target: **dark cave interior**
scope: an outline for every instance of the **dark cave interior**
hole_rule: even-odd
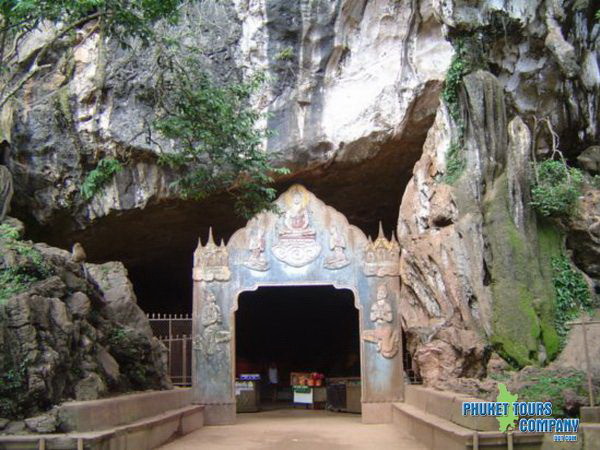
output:
[[[262,287],[254,291],[242,292],[239,297],[239,307],[235,315],[236,345],[236,372],[265,373],[269,364],[275,363],[278,369],[281,383],[287,384],[290,372],[319,372],[328,377],[335,376],[360,376],[360,363],[358,311],[354,305],[354,297],[351,291],[344,289],[338,290],[331,286],[286,286],[284,287]]]
[[[233,202],[230,196],[224,194],[212,196],[200,202],[171,199],[151,202],[142,209],[117,211],[84,226],[74,221],[71,215],[57,217],[47,225],[38,224],[25,209],[15,214],[26,222],[28,238],[70,250],[74,242],[80,242],[85,248],[89,262],[122,261],[127,268],[138,299],[138,304],[146,313],[192,313],[192,257],[200,237],[205,243],[211,226],[216,242],[227,241],[235,231],[245,225],[246,220],[234,214]],[[278,179],[275,187],[279,195],[292,185],[299,182],[324,202],[344,214],[350,223],[360,228],[365,234],[376,237],[380,221],[388,238],[396,228],[402,195],[411,177],[414,166],[420,156],[427,131],[432,124],[437,99],[435,95],[435,104],[416,105],[415,109],[423,107],[424,114],[415,116],[407,128],[412,131],[380,143],[379,151],[374,152],[372,157],[357,164],[337,162],[307,169],[292,168],[292,175]]]

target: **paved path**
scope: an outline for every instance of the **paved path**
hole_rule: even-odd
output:
[[[209,449],[228,449],[311,450],[364,449],[425,450],[425,448],[391,424],[375,425],[365,425],[361,423],[359,415],[307,410],[284,409],[257,413],[239,414],[236,425],[205,427],[159,448],[164,450]]]

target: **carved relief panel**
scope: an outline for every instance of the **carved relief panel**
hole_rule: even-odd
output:
[[[194,257],[194,393],[196,401],[206,405],[205,416],[208,423],[232,423],[235,419],[235,401],[234,376],[235,359],[234,324],[239,293],[263,286],[302,285],[330,285],[352,291],[359,311],[362,399],[364,405],[380,405],[402,399],[403,382],[400,331],[396,302],[399,294],[399,246],[395,238],[387,240],[381,231],[375,242],[367,238],[361,230],[349,224],[343,215],[320,200],[302,186],[294,185],[275,202],[279,211],[258,214],[232,236],[227,244],[215,245],[211,232],[206,246],[199,245]],[[362,417],[369,421],[366,407]]]
[[[306,265],[315,260],[319,255],[321,251],[321,246],[317,239],[317,231],[312,227],[309,206],[309,193],[302,186],[293,186],[283,197],[285,204],[285,209],[283,214],[277,225],[278,242],[272,249],[274,256],[281,261],[293,267],[301,267]]]
[[[396,277],[400,276],[400,247],[393,233],[391,240],[385,238],[382,227],[380,222],[379,233],[377,238],[374,242],[369,238],[368,244],[365,246],[363,256],[363,271],[366,276],[385,277],[387,276]]]
[[[376,299],[372,303],[370,309],[369,320],[374,324],[374,328],[364,330],[361,338],[365,341],[376,345],[378,353],[385,358],[393,358],[398,353],[399,345],[399,327],[395,324],[393,308],[388,297],[388,291],[385,283],[378,286]]]
[[[200,240],[197,248],[194,254],[194,260],[193,279],[196,281],[228,281],[231,275],[229,264],[229,256],[227,248],[222,240],[218,247],[213,240],[212,227],[209,231],[209,237],[206,245],[203,247]]]

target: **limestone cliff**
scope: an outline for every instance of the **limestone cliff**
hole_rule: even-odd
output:
[[[425,381],[433,382],[451,377],[485,375],[487,358],[493,349],[517,366],[548,361],[559,351],[554,326],[550,258],[564,250],[557,228],[538,220],[529,207],[530,160],[547,156],[552,146],[552,134],[538,123],[548,118],[567,158],[575,164],[578,155],[599,141],[600,74],[598,56],[600,27],[591,1],[345,0],[255,0],[203,1],[188,4],[178,27],[159,26],[162,33],[202,49],[200,62],[219,79],[239,78],[261,69],[271,76],[266,89],[254,99],[255,107],[270,114],[264,125],[275,131],[265,148],[293,172],[278,183],[278,188],[299,181],[366,231],[373,234],[381,218],[388,232],[397,225],[402,247],[402,308],[409,349]],[[95,260],[121,259],[132,268],[163,264],[175,254],[189,255],[201,228],[214,225],[226,236],[240,226],[224,196],[193,204],[176,199],[169,187],[173,174],[156,165],[157,141],[167,152],[177,143],[161,141],[150,128],[155,114],[151,100],[160,66],[160,48],[122,49],[88,24],[73,37],[66,38],[49,57],[54,68],[32,79],[2,114],[2,138],[10,151],[7,163],[15,178],[14,212],[30,224],[33,235],[61,245],[80,238]],[[598,235],[597,192],[590,187],[582,216],[570,223],[567,243],[579,268],[598,282]],[[126,165],[109,186],[87,203],[78,190],[86,175],[104,155],[117,156]],[[457,99],[450,110],[439,98],[457,49],[464,48],[477,67],[464,76]],[[460,133],[462,173],[450,183],[447,171],[456,155],[449,152]],[[44,31],[23,43],[22,58],[43,44]],[[184,263],[180,272],[190,273]]]

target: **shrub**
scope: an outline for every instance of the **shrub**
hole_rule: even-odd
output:
[[[537,180],[531,189],[531,204],[539,215],[546,217],[568,217],[572,215],[575,210],[577,204],[578,198],[581,194],[581,189],[583,181],[583,175],[578,169],[569,168],[563,161],[547,160],[539,163],[535,167],[535,171],[537,175]]]
[[[577,270],[573,268],[567,256],[553,257],[551,261],[553,271],[553,275],[552,279],[555,292],[555,324],[557,332],[561,341],[561,346],[563,346],[568,329],[566,325],[567,322],[576,318],[582,310],[589,310],[594,306],[592,300],[588,286],[582,274]]]
[[[530,375],[526,381],[534,382],[519,391],[519,401],[536,402],[552,401],[552,417],[565,417],[567,414],[565,410],[564,396],[563,392],[568,389],[580,395],[585,395],[585,390],[583,386],[585,377],[583,372],[576,370],[570,370],[565,372],[548,370],[538,374]]]
[[[115,174],[121,171],[123,167],[119,161],[113,158],[105,158],[100,160],[98,164],[86,177],[81,188],[81,193],[85,201],[91,200],[94,196],[97,193],[112,179]]]
[[[30,287],[32,283],[46,278],[52,274],[52,269],[46,264],[41,253],[30,244],[22,241],[18,239],[19,234],[17,229],[7,224],[2,224],[0,227],[0,254],[12,251],[16,253],[19,257],[17,264],[9,265],[4,261],[0,273],[0,303],[11,297],[24,291]]]

